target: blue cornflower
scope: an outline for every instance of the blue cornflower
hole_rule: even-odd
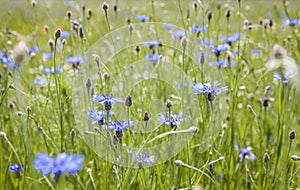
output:
[[[241,152],[239,156],[240,161],[245,162],[246,158],[247,159],[253,160],[252,161],[256,159],[256,156],[251,152],[252,148],[253,147],[248,147],[246,148],[241,148]]]
[[[141,22],[148,22],[150,19],[150,17],[142,15],[136,15],[135,19],[136,17],[136,21],[137,20]]]
[[[48,82],[46,79],[36,78],[34,78],[34,84],[37,85],[43,86],[47,86]]]
[[[155,54],[146,54],[146,60],[151,62],[155,62],[154,63],[159,61],[162,57],[161,55]]]
[[[207,48],[211,49],[214,54],[218,57],[219,57],[221,52],[224,52],[230,49],[230,47],[226,42],[225,44],[221,44],[221,45],[214,46],[207,44],[206,45]]]
[[[54,71],[54,67],[50,68],[52,69],[48,68],[43,69],[43,73],[47,75],[56,73]],[[59,66],[56,67],[56,72],[57,74],[62,73],[62,68]]]
[[[88,119],[91,120],[96,120],[92,123],[98,125],[103,125],[105,121],[105,112],[102,110],[90,110],[88,113]],[[113,111],[111,110],[109,110],[108,115],[108,117],[111,117],[113,115]]]
[[[141,168],[143,164],[148,165],[154,164],[156,159],[155,158],[154,156],[150,156],[149,158],[149,153],[145,151],[144,153],[144,157],[143,158],[141,153],[137,155],[137,161],[140,168]]]
[[[8,170],[10,172],[15,173],[17,178],[20,178],[21,176],[21,172],[23,172],[24,165],[23,164],[20,166],[17,164],[13,164],[15,165],[10,166]]]
[[[207,27],[195,26],[192,27],[192,32],[196,33],[201,32],[203,33],[207,31]]]
[[[24,166],[23,163],[20,167],[18,164],[13,164],[15,165],[10,166],[8,170],[10,172],[17,173],[21,173],[23,170]]]
[[[61,39],[66,39],[70,37],[70,33],[66,31],[62,31],[60,38]]]
[[[288,83],[288,79],[292,78],[296,75],[291,73],[292,72],[287,72],[283,75],[285,76],[283,76],[277,72],[275,70],[274,75],[274,80],[279,82],[280,81],[282,80],[283,83],[286,84]]]
[[[51,53],[45,52],[43,53],[42,54],[42,58],[45,62],[47,60],[51,60],[53,56]]]
[[[229,45],[233,45],[231,44],[235,42],[240,38],[241,34],[239,33],[234,33],[233,35],[228,37],[228,38],[224,36],[221,36],[220,39],[221,42],[228,43]]]
[[[19,64],[15,64],[13,60],[7,53],[0,51],[0,63],[7,65],[10,70],[13,70],[17,68],[19,71],[22,70],[22,66]]]
[[[166,112],[166,115],[162,114],[161,113],[158,117],[158,122],[165,125],[166,126],[170,126],[172,128],[176,127],[175,128],[180,126],[181,121],[182,111],[180,111],[177,115],[173,115],[171,111],[170,115],[169,117],[169,112]]]
[[[292,18],[290,19],[285,19],[283,20],[284,26],[300,26],[300,19],[296,19]]]
[[[183,30],[182,30],[178,30],[174,32],[173,31],[173,35],[175,39],[182,39],[185,35],[186,37],[187,31]]]
[[[156,41],[150,41],[148,42],[143,42],[143,46],[145,47],[149,47],[150,49],[154,49],[153,48],[158,46],[160,44]]]
[[[67,56],[66,58],[66,62],[72,64],[77,65],[75,66],[79,66],[80,63],[83,63],[87,61],[87,57],[85,55],[84,57],[78,56]]]
[[[54,179],[58,179],[58,177],[62,174],[75,174],[80,170],[83,168],[82,163],[84,159],[84,156],[80,155],[73,155],[65,153],[58,154],[56,158],[51,158],[45,153],[41,153],[36,156],[36,157],[34,161],[34,168],[38,171],[44,176],[48,175],[48,174],[52,173],[55,175]]]
[[[261,53],[261,51],[259,50],[255,49],[251,51],[252,58],[253,57],[258,57]]]
[[[39,52],[40,50],[38,46],[34,46],[30,49],[31,48],[27,47],[26,46],[28,54],[31,56],[32,56]]]
[[[112,104],[115,103],[119,103],[124,102],[124,100],[120,98],[114,98],[111,94],[107,94],[105,95],[94,95],[93,100],[94,101],[96,101],[102,104],[104,104],[105,108],[106,112],[107,111],[111,110]]]
[[[209,66],[217,66],[219,68],[224,67],[222,68],[228,67],[228,60],[226,59],[224,60],[216,60],[218,61],[208,63]],[[235,66],[235,62],[233,59],[230,63],[231,68],[232,67]]]
[[[175,29],[175,25],[172,24],[164,23],[163,26],[166,30],[172,30],[174,27]]]
[[[103,127],[109,131],[115,130],[116,132],[120,132],[124,130],[128,130],[130,126],[131,127],[133,125],[132,121],[126,121],[122,122],[124,121],[120,121],[112,122],[114,121],[109,121],[108,130],[105,125],[104,127],[103,125]]]
[[[209,83],[204,84],[200,83],[196,83],[193,88],[194,88],[194,94],[201,94],[206,95],[207,100],[212,101],[214,100],[215,96],[216,96],[228,90],[228,88],[226,87],[217,88],[217,86],[220,84],[217,82],[216,81],[212,87]]]

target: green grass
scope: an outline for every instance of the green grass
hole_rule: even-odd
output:
[[[288,3],[284,1],[231,1],[227,3],[223,1],[203,1],[195,10],[193,1],[114,1],[107,1],[109,8],[106,15],[101,1],[74,1],[74,5],[70,7],[65,6],[63,1],[38,1],[35,7],[28,1],[5,1],[0,9],[0,50],[10,54],[21,40],[29,47],[38,46],[41,51],[32,56],[27,55],[21,63],[22,70],[10,70],[6,64],[0,64],[0,113],[0,148],[0,189],[170,189],[174,188],[183,189],[295,189],[300,186],[298,161],[291,159],[292,154],[298,156],[300,148],[298,137],[299,127],[299,75],[295,76],[286,84],[274,80],[273,71],[277,70],[281,74],[284,70],[297,71],[288,66],[272,70],[266,68],[273,45],[278,44],[286,50],[287,55],[299,63],[300,55],[299,26],[285,26],[282,20],[288,17],[299,19],[299,6],[295,0]],[[122,140],[114,144],[113,132],[108,133],[102,126],[94,126],[88,118],[88,111],[92,109],[104,109],[103,105],[91,100],[92,93],[98,95],[111,94],[115,97],[124,99],[130,93],[133,103],[129,108],[123,103],[112,104],[113,115],[109,120],[122,121],[132,120],[134,124],[129,130],[124,130]],[[63,152],[73,154],[84,155],[83,169],[75,175],[62,175],[56,183],[52,175],[42,176],[40,172],[36,171],[33,164],[37,154],[45,151],[51,158]],[[214,45],[221,44],[218,37],[229,36],[235,33],[241,33],[241,38],[233,43],[228,52],[221,52],[219,60],[230,58],[236,64],[223,68],[208,65],[213,62],[218,59],[203,43],[203,39],[214,38]],[[227,86],[228,90],[219,95],[211,102],[203,95],[194,95],[193,86],[196,82],[212,84],[218,80],[221,87]],[[176,114],[182,111],[181,123],[176,130],[158,123],[157,116],[170,111],[166,106],[167,98],[172,101],[171,111]],[[58,27],[70,33],[63,48],[52,50],[48,43],[50,38],[61,47],[63,42],[55,38],[54,33]],[[143,42],[160,41],[162,45],[155,48],[155,53],[162,56],[158,62],[146,62],[145,55],[154,53],[148,47],[144,47]],[[78,20],[83,29],[84,35],[83,39],[72,30],[66,11],[72,11],[71,18]],[[243,147],[251,147],[256,159],[243,162],[238,158]],[[144,160],[141,167],[137,161],[137,155],[145,151],[155,158],[155,163],[148,165]],[[66,56],[86,56],[87,60],[77,67],[66,62]],[[44,75],[42,69],[60,66],[63,70],[61,74]],[[20,176],[7,171],[14,163],[25,166]],[[190,30],[193,25],[207,26],[207,32],[194,33]],[[186,30],[186,39],[175,39],[173,33],[179,29]],[[37,77],[51,81],[45,86],[35,85],[33,80]],[[145,15],[150,17],[150,21],[144,23],[136,20],[135,15]],[[209,53],[202,65],[198,63],[200,52]],[[54,58],[50,60],[42,60],[42,52],[52,53]],[[163,23],[169,23],[175,26],[171,31],[164,29]],[[271,17],[274,24],[265,26],[258,21],[268,22]],[[293,129],[297,135],[292,141],[288,136]],[[144,112],[149,112],[149,121],[144,121]],[[268,106],[263,105],[263,97],[269,98]],[[212,10],[212,19],[208,22],[207,13]],[[229,7],[231,11],[230,17],[226,18],[225,13]],[[252,50],[260,50],[259,55],[252,55]],[[129,29],[128,17],[133,27],[132,33]],[[251,29],[245,26],[249,20],[252,24]],[[191,127],[197,127],[197,133],[190,131]],[[91,86],[87,88],[86,81],[91,79]],[[91,18],[87,19],[89,8],[92,12]],[[183,40],[187,40],[187,46],[182,46]],[[190,12],[188,19],[186,15],[187,8]],[[43,31],[46,24],[49,32]],[[140,52],[136,51],[136,46],[140,46]],[[115,4],[118,11],[112,10]],[[96,60],[95,54],[101,58]]]

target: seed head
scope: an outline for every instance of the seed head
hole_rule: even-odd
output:
[[[76,132],[75,129],[72,129],[70,133],[70,135],[72,139],[76,136]]]
[[[71,19],[72,13],[71,11],[67,11],[67,13],[66,13],[69,20]]]
[[[291,130],[289,133],[289,138],[292,142],[293,139],[295,139],[296,134],[294,130]]]
[[[168,99],[167,98],[166,104],[167,108],[171,108],[172,106],[172,101]]]
[[[207,15],[207,16],[208,21],[209,23],[212,18],[212,11],[210,9]]]
[[[126,106],[129,107],[132,105],[132,98],[129,94],[126,98],[125,103]]]
[[[149,119],[149,115],[148,112],[145,112],[144,115],[144,120],[146,123]]]
[[[183,165],[184,163],[180,160],[176,160],[175,159],[174,164],[179,167]]]
[[[109,8],[109,4],[105,2],[104,3],[103,1],[102,6],[103,9],[106,13]]]
[[[265,163],[268,163],[270,159],[270,157],[268,153],[265,153],[263,158]]]
[[[55,30],[57,31],[54,32],[54,36],[55,38],[56,39],[60,38],[62,31],[62,30],[63,29],[59,28]]]

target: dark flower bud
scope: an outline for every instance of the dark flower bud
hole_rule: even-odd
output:
[[[30,106],[27,106],[26,111],[28,112],[32,111],[31,110]]]
[[[130,24],[131,22],[131,18],[129,17],[127,17],[127,23]]]
[[[207,15],[207,16],[208,21],[209,23],[212,18],[212,11],[210,9]]]
[[[67,16],[70,21],[72,14],[72,12],[71,11],[67,11]]]
[[[296,134],[294,130],[291,130],[289,133],[289,139],[291,140],[295,139]]]
[[[270,159],[270,157],[268,153],[265,153],[263,158],[265,163],[268,163]]]
[[[52,39],[49,39],[48,44],[50,47],[51,51],[55,50],[54,49],[54,43]]]
[[[89,77],[86,82],[86,88],[90,88],[91,86],[91,79]]]
[[[108,10],[109,6],[110,5],[105,2],[103,2],[102,5],[103,10],[106,12]]]
[[[219,4],[221,3],[217,4],[217,10],[220,10],[221,8],[221,4]]]
[[[83,27],[81,26],[80,25],[79,31],[79,35],[82,40],[84,37]]]
[[[71,138],[74,138],[76,136],[76,132],[73,128],[70,133]]]
[[[172,101],[168,99],[167,98],[166,104],[167,108],[171,108],[172,106]]]
[[[227,19],[229,19],[231,15],[231,13],[230,9],[227,9],[225,15]]]
[[[269,26],[272,27],[273,25],[273,20],[271,19],[269,19]]]
[[[91,89],[91,96],[92,98],[95,94],[95,91],[93,86]]]
[[[12,109],[14,108],[14,103],[12,102],[9,103],[9,108]]]
[[[85,12],[86,6],[84,4],[82,7],[82,11]]]
[[[132,99],[130,95],[129,95],[126,97],[125,104],[128,108],[129,107],[132,105]]]
[[[136,48],[136,52],[139,53],[140,51],[140,46],[137,45]]]
[[[269,105],[269,98],[267,97],[263,97],[262,99],[262,103],[264,107],[268,107]]]
[[[54,35],[55,39],[56,39],[60,38],[62,31],[59,27],[54,33]]]
[[[145,112],[144,115],[144,121],[148,122],[147,121],[149,120],[149,116],[148,112]]]
[[[200,55],[200,63],[203,64],[204,64],[205,60],[205,57],[203,52],[201,52]]]
[[[105,72],[104,74],[104,78],[105,80],[109,80],[110,78],[110,77],[109,73]]]
[[[92,14],[92,10],[90,9],[88,9],[88,14],[91,18]]]
[[[116,13],[118,9],[117,5],[116,4],[115,6],[114,4],[113,9]]]
[[[33,8],[35,8],[36,4],[36,2],[37,1],[33,0],[31,2]]]
[[[260,17],[259,20],[259,24],[262,25],[263,25],[263,18]]]
[[[186,17],[187,19],[190,18],[190,9],[187,9],[186,12]]]
[[[198,5],[197,1],[194,1],[193,5],[194,9],[197,9],[198,7]]]
[[[49,32],[49,28],[46,24],[44,27],[44,29],[46,32],[47,34]]]
[[[212,164],[209,164],[209,170],[211,175],[214,175],[214,171],[213,166]]]

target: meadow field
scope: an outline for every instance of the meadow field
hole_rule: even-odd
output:
[[[105,1],[87,0],[4,0],[0,8],[0,190],[23,189],[137,189],[192,189],[196,190],[209,189],[300,189],[300,142],[298,137],[300,120],[300,78],[298,65],[300,61],[300,6],[297,1],[277,0],[229,0],[225,1],[177,0],[109,0]]]

